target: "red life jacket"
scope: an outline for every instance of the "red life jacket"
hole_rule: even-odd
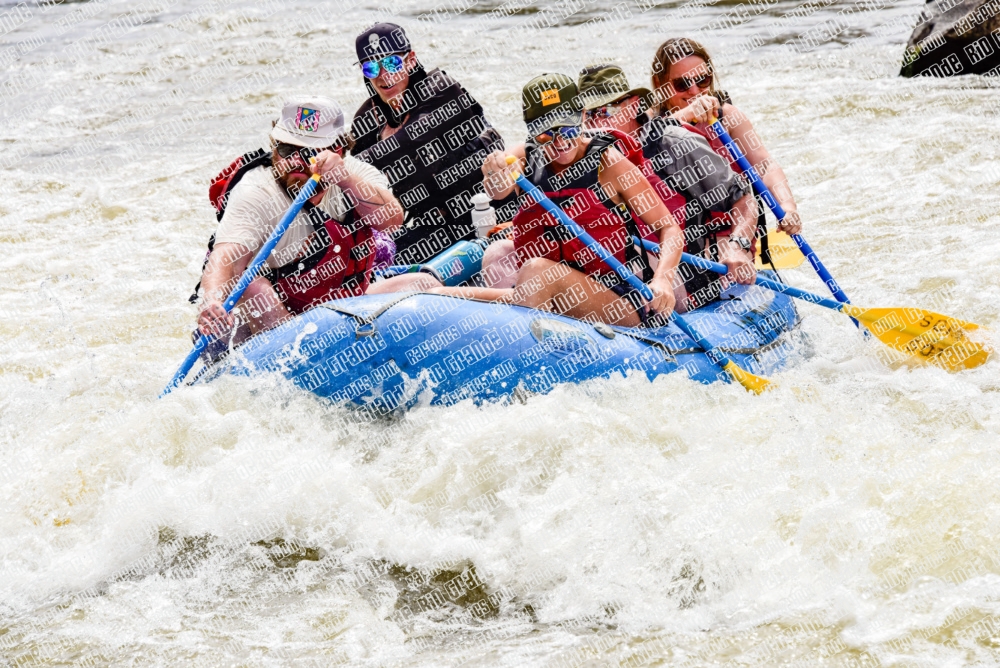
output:
[[[641,143],[631,135],[615,128],[603,131],[613,136],[615,140],[613,146],[640,170],[683,231],[686,221],[685,206],[686,200],[683,196],[675,191],[657,175],[651,162],[643,153]],[[646,226],[642,219],[637,219],[637,226],[644,232],[643,237],[659,244],[659,237],[658,232]]]
[[[354,209],[349,210],[343,222],[339,222],[326,215],[322,209],[307,201],[302,210],[313,225],[315,232],[309,239],[305,255],[276,269],[266,269],[265,273],[288,311],[297,314],[327,301],[364,294],[369,284],[375,246],[370,227],[355,220]],[[240,156],[213,180],[209,189],[209,198],[217,212],[217,218],[222,221],[231,191],[247,172],[260,167],[271,167],[271,153],[260,149]],[[214,246],[214,233],[209,242],[205,266]],[[192,297],[196,302],[199,282]]]
[[[624,265],[634,266],[639,257],[630,236],[648,237],[651,231],[643,224],[641,229],[626,205],[614,205],[598,182],[598,170],[603,153],[618,139],[612,133],[602,133],[593,137],[583,157],[557,176],[549,167],[543,151],[530,145],[526,147],[526,177]],[[519,264],[535,256],[563,262],[589,275],[615,283],[620,282],[611,270],[539,205],[529,200],[530,204],[521,208],[513,219],[514,242]],[[653,278],[647,261],[641,268],[644,282]]]

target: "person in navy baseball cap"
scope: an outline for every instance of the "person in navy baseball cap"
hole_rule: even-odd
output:
[[[361,33],[356,39],[356,49],[358,62],[375,61],[384,56],[406,54],[412,50],[408,37],[402,27],[392,23],[378,23]]]
[[[475,233],[471,223],[471,196],[482,189],[482,176],[476,155],[485,155],[503,147],[503,140],[486,119],[481,106],[460,84],[440,69],[425,70],[403,28],[393,23],[378,23],[363,31],[356,39],[357,58],[370,96],[354,114],[351,133],[356,143],[353,154],[392,175],[393,185],[407,214],[405,226],[397,235],[397,264],[422,264],[461,239],[471,238]],[[387,281],[401,282],[404,276]]]
[[[397,120],[400,110],[413,105],[403,97],[410,84],[411,76],[415,75],[419,78],[423,70],[402,27],[391,23],[378,23],[361,33],[356,40],[356,50],[360,66],[370,95],[377,94],[388,107],[382,111],[388,111],[392,120]]]

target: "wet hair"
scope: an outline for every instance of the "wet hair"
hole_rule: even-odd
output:
[[[705,47],[696,41],[685,37],[672,37],[663,42],[657,50],[652,63],[652,83],[658,99],[663,100],[672,96],[660,91],[670,84],[669,72],[671,66],[687,56],[698,56],[705,62],[708,72],[713,74],[712,83],[708,93],[714,94],[718,92],[716,76],[712,60]]]

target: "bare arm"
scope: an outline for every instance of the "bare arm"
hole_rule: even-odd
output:
[[[651,306],[654,311],[666,315],[673,310],[675,303],[672,284],[685,242],[683,235],[674,218],[642,173],[618,151],[613,147],[606,150],[602,159],[602,168],[599,178],[602,187],[614,193],[614,198],[623,201],[652,229],[659,231],[660,243],[660,257],[653,278],[649,285],[655,296]]]
[[[241,244],[233,243],[218,243],[213,249],[201,280],[204,292],[202,309],[199,315],[198,322],[202,333],[220,336],[234,325],[232,316],[226,313],[222,305],[253,256],[253,252]]]
[[[731,236],[721,237],[718,243],[719,258],[728,268],[727,278],[731,281],[747,285],[753,283],[756,277],[755,257],[752,251],[744,251],[740,246],[728,240],[732,237],[741,237],[752,240],[755,236],[757,219],[757,203],[752,195],[746,195],[738,201],[728,214],[730,218],[732,226]]]
[[[790,234],[798,234],[801,230],[801,223],[797,210],[797,205],[788,185],[787,178],[781,167],[770,154],[758,135],[748,117],[733,105],[728,104],[723,107],[723,122],[730,134],[759,174],[787,215],[784,221],[779,223],[779,229]]]
[[[403,219],[403,209],[394,196],[387,189],[363,180],[350,174],[345,180],[338,183],[339,187],[346,192],[350,192],[356,202],[356,210],[359,218],[374,228],[384,232],[390,232],[401,226]]]

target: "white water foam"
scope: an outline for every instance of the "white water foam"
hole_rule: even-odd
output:
[[[309,16],[304,4],[279,14],[239,2],[216,7],[178,31],[164,25],[199,6],[178,2],[164,18],[81,60],[60,55],[59,37],[26,56],[44,82],[7,105],[3,133],[10,152],[29,151],[9,172],[1,208],[3,244],[0,511],[0,655],[13,662],[104,664],[547,665],[740,662],[751,664],[916,660],[935,665],[996,663],[998,408],[996,361],[966,373],[887,366],[844,317],[802,304],[802,342],[774,392],[755,398],[736,386],[700,386],[681,377],[616,379],[556,390],[512,405],[422,407],[396,418],[368,424],[347,408],[330,407],[275,377],[225,378],[154,400],[186,350],[194,313],[184,300],[198,273],[213,218],[205,198],[207,183],[232,157],[260,143],[281,96],[317,85],[352,109],[364,94],[355,69],[326,69],[353,62],[352,36],[377,14],[365,8]],[[1000,245],[995,236],[998,172],[995,117],[982,111],[996,91],[982,79],[904,80],[891,75],[907,30],[885,37],[764,63],[770,51],[720,58],[723,81],[788,172],[811,242],[857,304],[923,306],[996,328]],[[670,19],[669,10],[634,11],[619,29],[555,27],[515,52],[469,61],[477,15],[436,24],[418,18],[428,7],[397,8],[425,62],[442,66],[466,85],[510,142],[523,135],[516,96],[522,83],[543,69],[572,72],[597,59],[616,55],[635,85],[643,83],[662,32],[642,29],[651,16]],[[231,85],[272,59],[281,77],[243,98]],[[84,7],[96,7],[92,26],[115,17],[122,2],[50,8],[45,25]],[[755,34],[752,24],[705,35],[715,51]],[[721,3],[675,25],[683,33],[732,8]],[[820,292],[820,282],[805,268],[786,272],[792,283]],[[308,18],[319,30],[291,41],[289,30]],[[885,9],[885,21],[920,10],[909,3]],[[118,167],[104,174],[83,158],[94,153]],[[212,67],[252,48],[254,61]],[[146,76],[129,99],[120,94],[136,76]],[[885,75],[868,81],[863,74],[884,63]],[[58,157],[92,139],[92,150]]]

